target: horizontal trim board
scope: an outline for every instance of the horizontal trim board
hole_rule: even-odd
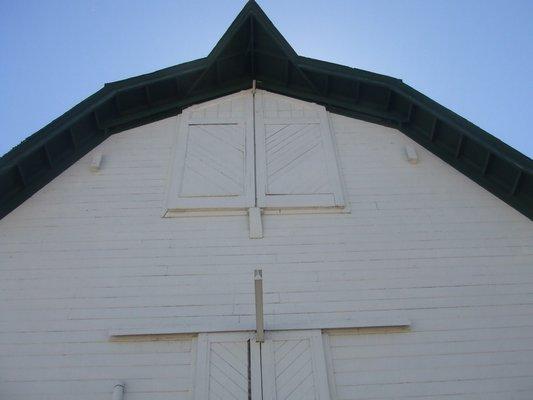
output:
[[[314,318],[303,315],[291,316],[292,321],[287,319],[279,321],[280,316],[273,317],[265,315],[265,331],[313,330],[311,329],[336,330],[370,328],[409,328],[411,323],[407,318],[396,316],[388,316],[358,319],[356,318],[338,318],[327,321],[321,321]],[[188,323],[170,326],[158,327],[119,328],[110,330],[108,335],[112,339],[124,337],[146,336],[159,335],[182,335],[202,333],[229,332],[247,332],[255,330],[255,319],[252,317],[243,317],[241,322],[233,321],[229,321],[224,325],[218,323],[213,325],[204,324],[192,325]]]

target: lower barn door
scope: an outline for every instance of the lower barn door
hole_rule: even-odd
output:
[[[321,330],[315,331],[301,331],[267,332],[265,340],[261,347],[262,363],[263,395],[263,400],[330,400],[324,351]]]
[[[193,390],[195,400],[261,400],[261,386],[260,353],[259,346],[253,339],[253,335],[249,333],[210,333],[208,334],[199,334],[197,344],[196,367]]]

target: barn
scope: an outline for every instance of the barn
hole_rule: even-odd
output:
[[[533,160],[395,78],[299,56],[254,1],[249,1],[207,57],[107,85],[0,158],[0,398],[7,400],[215,400],[353,400],[360,399],[490,400],[533,399]]]

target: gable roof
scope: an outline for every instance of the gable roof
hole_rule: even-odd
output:
[[[398,129],[405,134],[529,218],[533,219],[533,160],[468,121],[405,84],[399,79],[297,55],[254,0],[247,3],[207,57],[139,76],[107,84],[101,89],[31,136],[0,158],[0,219],[5,216],[55,177],[112,134],[177,114],[190,105],[250,88],[253,80],[257,80],[257,87],[273,92],[324,105],[329,111]]]

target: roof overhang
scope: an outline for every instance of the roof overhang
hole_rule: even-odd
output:
[[[296,98],[321,104],[332,112],[395,128],[402,132],[529,218],[533,219],[533,161],[529,158],[478,127],[395,78],[300,56],[291,47],[256,3],[249,1],[207,57],[136,77],[107,84],[100,90],[25,140],[0,159],[0,219],[5,216],[55,177],[112,134],[178,114],[190,105],[250,88],[253,80],[257,80],[257,87]]]

